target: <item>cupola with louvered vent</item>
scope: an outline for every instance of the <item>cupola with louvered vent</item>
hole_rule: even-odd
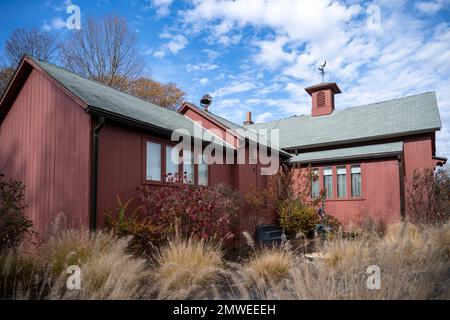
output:
[[[341,93],[341,91],[335,82],[325,82],[310,87],[304,88],[312,98],[312,116],[318,116],[331,114],[335,110],[334,99],[334,95]]]

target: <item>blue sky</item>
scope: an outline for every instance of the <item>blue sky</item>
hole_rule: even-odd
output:
[[[175,1],[169,0],[133,1],[84,0],[0,1],[0,48],[15,27],[33,26],[60,33],[62,37],[73,31],[66,29],[63,22],[67,19],[66,7],[71,3],[80,6],[82,21],[89,16],[98,17],[111,13],[122,15],[139,34],[141,51],[149,65],[152,76],[163,82],[175,82],[186,91],[188,100],[197,104],[203,93],[210,93],[214,99],[212,111],[239,123],[243,122],[246,110],[251,110],[257,122],[310,113],[310,98],[303,88],[321,81],[316,67],[323,60],[327,60],[325,81],[336,81],[343,91],[336,99],[336,108],[340,109],[430,91],[436,90],[443,128],[437,136],[437,155],[450,157],[450,0],[396,1],[381,0],[372,2],[315,0],[189,0]]]

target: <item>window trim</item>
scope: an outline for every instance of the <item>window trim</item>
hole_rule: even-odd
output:
[[[335,184],[334,180],[335,172],[335,167],[333,166],[328,166],[330,165],[322,167],[322,189],[326,188],[325,187],[325,177],[331,176],[331,196],[328,196],[328,191],[330,190],[326,190],[325,197],[325,199],[332,199],[336,198],[335,193],[335,189],[336,189],[334,185]],[[325,175],[325,169],[330,170],[331,170],[331,175]]]
[[[166,146],[175,147],[177,143],[175,142],[165,140],[145,135],[144,134],[142,145],[142,160],[143,158],[142,165],[142,183],[152,185],[169,185],[172,183],[166,182]],[[155,180],[151,180],[147,179],[146,169],[147,163],[147,142],[151,142],[159,144],[161,147],[161,181]],[[180,164],[178,173],[180,172]]]
[[[210,186],[210,168],[211,168],[209,164],[205,163],[207,170],[206,185],[202,185],[198,183],[200,175],[199,164],[195,165],[197,166],[197,185],[201,186],[206,187]]]
[[[142,184],[149,185],[157,185],[161,186],[166,185],[174,185],[174,183],[166,182],[166,152],[167,146],[174,147],[178,144],[177,142],[166,140],[160,138],[156,138],[148,135],[143,135],[142,143],[142,147],[141,158],[143,159],[142,164],[142,170],[141,174],[142,178]],[[161,145],[161,181],[155,180],[148,180],[146,175],[147,165],[147,142],[152,142]],[[198,183],[198,164],[194,164],[194,180],[191,185],[201,186]],[[207,186],[210,186],[211,182],[211,165],[208,164],[208,169]],[[178,165],[178,174],[184,174],[184,164],[183,162]],[[183,150],[180,150],[180,156],[183,157]],[[192,149],[191,152],[195,152]],[[194,157],[195,160],[195,154]]]
[[[349,198],[348,189],[348,178],[347,180],[348,172],[348,166],[346,165],[336,165],[336,173],[335,177],[336,189],[336,198],[339,199],[345,199]],[[342,175],[345,175],[345,196],[339,196],[339,187],[338,178],[340,174],[338,173],[338,169],[342,169],[343,167],[345,170],[345,174]]]
[[[144,141],[143,156],[144,161],[143,162],[143,178],[145,182],[152,184],[163,184],[164,177],[163,173],[165,168],[164,164],[163,153],[164,145],[163,145],[158,141],[156,141],[152,139],[145,139]],[[160,147],[160,175],[161,179],[159,180],[152,180],[147,178],[147,143],[149,142],[154,143],[159,145]]]
[[[176,147],[176,143],[172,144],[173,143],[166,143],[164,146],[164,153],[163,151],[164,159],[164,184],[168,184],[171,185],[175,183],[169,182],[168,182],[166,178],[167,172],[166,174],[167,168],[167,162],[166,164],[167,156],[167,147],[171,147],[174,148]],[[182,173],[182,164],[181,162],[178,166],[178,174]]]
[[[319,167],[313,167],[309,170],[311,170],[311,178],[310,185],[311,183],[310,190],[310,198],[313,200],[319,198],[321,189],[321,168]],[[313,197],[313,183],[316,182],[318,183],[318,189],[317,196],[315,197]],[[317,180],[315,181],[313,181],[312,176],[313,178],[314,172],[317,172]]]
[[[362,164],[354,163],[355,164],[350,164],[348,170],[349,168],[350,176],[350,194],[349,198],[354,199],[362,199],[364,194],[363,183],[363,168]],[[360,195],[357,197],[352,195],[352,182],[351,177],[352,179],[351,167],[353,166],[359,166],[360,170]]]
[[[319,169],[319,191],[324,190],[324,168],[332,168],[332,180],[333,188],[332,197],[325,197],[325,201],[358,201],[365,200],[365,178],[364,174],[365,170],[364,166],[364,162],[342,162],[335,164],[316,164],[310,167],[310,170]],[[361,193],[360,197],[351,197],[351,166],[356,166],[359,165],[361,170]],[[346,167],[346,197],[337,197],[337,167]],[[309,201],[315,200],[312,196],[310,189],[309,196]]]

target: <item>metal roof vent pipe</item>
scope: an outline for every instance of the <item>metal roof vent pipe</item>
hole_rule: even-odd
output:
[[[200,101],[201,106],[205,109],[204,110],[208,112],[212,103],[212,98],[209,94],[205,94]]]

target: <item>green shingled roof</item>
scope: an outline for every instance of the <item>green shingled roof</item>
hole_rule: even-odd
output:
[[[53,78],[91,107],[123,116],[127,118],[135,120],[172,131],[180,128],[185,129],[192,133],[195,124],[189,119],[176,112],[169,110],[107,86],[80,76],[66,70],[55,65],[30,57],[38,65]]]
[[[431,92],[422,94],[371,104],[334,111],[331,115],[313,117],[308,115],[296,116],[284,119],[245,126],[249,128],[280,129],[280,147],[304,149],[314,147],[336,145],[355,142],[372,140],[390,137],[397,137],[417,133],[439,130],[441,125],[435,93]]]
[[[270,137],[267,137],[267,143],[263,143],[266,139],[259,134],[256,130],[248,130],[250,129],[235,123],[213,113],[209,111],[206,111],[192,103],[189,103],[189,105],[197,109],[201,113],[205,113],[209,116],[229,129],[234,130],[239,134],[239,130],[242,130],[244,132],[248,132],[247,138],[254,141],[258,141],[262,145],[269,146],[270,142]],[[289,157],[290,154],[278,148],[272,147],[274,151],[275,150],[285,156]]]
[[[306,116],[296,116],[280,120],[243,126],[230,121],[211,113],[209,115],[231,129],[280,129],[280,148],[293,148],[304,149],[314,147],[335,145],[393,137],[429,131],[439,130],[441,126],[435,93],[431,92],[398,99],[335,111],[330,115],[316,117]],[[58,82],[86,103],[90,107],[171,131],[182,128],[193,134],[195,123],[191,120],[178,113],[158,106],[151,103],[80,76],[52,64],[30,57],[33,61]],[[301,154],[295,157],[299,161],[304,161],[299,156],[307,154]],[[338,153],[345,149],[335,149]]]
[[[287,162],[292,164],[295,163],[316,163],[340,160],[365,159],[370,158],[383,157],[400,154],[403,150],[403,142],[393,142],[389,143],[352,147],[328,150],[309,152],[301,153],[290,158]]]

